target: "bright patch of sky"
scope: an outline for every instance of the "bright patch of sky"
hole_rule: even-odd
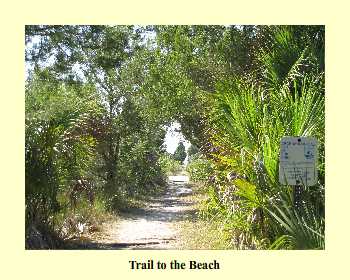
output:
[[[32,37],[30,42],[28,42],[26,46],[26,50],[30,51],[34,48],[35,48],[40,44],[41,38],[41,37],[36,35]],[[52,55],[50,57],[43,62],[38,64],[41,66],[48,66],[46,67],[53,65],[55,61],[55,57],[56,56]],[[27,79],[29,76],[29,72],[30,72],[34,70],[34,65],[35,64],[26,62],[25,65],[25,78]]]
[[[165,137],[164,142],[165,143],[167,152],[173,154],[181,140],[185,144],[186,152],[191,144],[184,137],[180,131],[180,124],[176,122],[175,121],[168,129]],[[187,164],[188,158],[187,160],[187,156],[183,164]]]
[[[34,36],[31,41],[27,43],[26,48],[26,49],[30,50],[36,46],[40,41],[40,36]],[[29,72],[33,70],[34,69],[34,65],[27,62],[25,64],[25,78],[27,79],[29,75]]]

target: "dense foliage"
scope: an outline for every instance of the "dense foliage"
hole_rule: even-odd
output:
[[[183,169],[181,163],[177,160],[175,160],[172,154],[165,153],[160,157],[159,161],[163,171],[166,175],[176,175],[180,173]]]
[[[215,196],[219,198],[214,215],[222,215],[229,218],[227,228],[240,248],[264,248],[319,249],[324,248],[324,83],[323,63],[320,50],[313,47],[322,45],[323,35],[321,28],[309,39],[301,43],[297,35],[297,28],[282,27],[271,30],[269,46],[260,48],[257,54],[257,60],[260,66],[252,75],[236,76],[218,83],[215,97],[217,104],[212,118],[213,132],[211,140],[215,148],[211,155],[216,163],[217,169],[214,186]],[[279,140],[286,135],[315,137],[320,141],[319,181],[316,186],[309,187],[303,186],[300,195],[296,193],[295,187],[281,186],[278,181]],[[317,44],[311,43],[316,36]]]
[[[33,69],[27,80],[26,93],[26,219],[27,225],[36,224],[52,227],[58,215],[72,208],[74,185],[81,179],[87,180],[93,189],[93,193],[103,201],[108,210],[118,210],[128,197],[155,192],[165,186],[165,179],[158,158],[163,152],[163,139],[165,135],[164,121],[153,118],[147,98],[134,87],[129,74],[133,73],[133,66],[130,53],[137,50],[130,43],[138,43],[132,28],[124,27],[71,26],[67,27],[54,27],[28,27],[28,43],[40,34],[40,46],[27,47],[27,56]],[[51,65],[49,59],[54,60]]]
[[[74,211],[71,201],[74,185],[78,180],[87,179],[96,198],[89,209],[119,210],[131,197],[155,193],[165,187],[165,175],[178,173],[187,154],[182,142],[173,156],[165,152],[163,143],[167,128],[173,122],[179,122],[183,136],[192,144],[188,151],[189,162],[187,170],[193,181],[200,182],[207,191],[208,199],[204,203],[202,216],[221,221],[228,242],[235,248],[314,249],[324,248],[324,179],[325,175],[324,154],[325,91],[324,60],[324,26],[53,26],[26,26],[26,61],[28,69],[26,84],[26,229],[34,224],[56,229],[55,223],[64,224],[70,212]],[[290,186],[281,186],[278,181],[279,142],[282,136],[313,136],[319,140],[319,180],[316,186],[300,188],[298,193]],[[80,204],[84,204],[84,195],[79,195]]]

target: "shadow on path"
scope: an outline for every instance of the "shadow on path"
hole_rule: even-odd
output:
[[[175,249],[175,245],[177,240],[177,232],[174,225],[178,221],[192,220],[196,218],[196,211],[193,207],[193,202],[186,201],[185,197],[191,195],[192,191],[185,182],[170,182],[167,190],[162,196],[150,199],[146,206],[142,208],[133,209],[126,213],[122,213],[118,222],[112,225],[106,231],[102,237],[95,240],[71,240],[69,247],[72,249],[94,249],[99,250],[128,249]]]

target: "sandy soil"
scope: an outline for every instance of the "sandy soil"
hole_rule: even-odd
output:
[[[186,181],[179,177],[173,177],[168,186],[166,193],[160,197],[150,199],[145,207],[133,210],[120,216],[117,222],[110,223],[104,226],[104,231],[94,238],[90,243],[91,249],[176,249],[176,245],[179,237],[176,227],[176,222],[191,219],[195,211],[192,202],[185,199],[186,196],[191,194],[192,190],[186,185]]]

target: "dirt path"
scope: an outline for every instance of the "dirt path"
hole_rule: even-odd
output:
[[[176,245],[179,237],[176,227],[176,222],[193,218],[195,210],[192,202],[185,199],[186,196],[191,194],[192,190],[188,187],[184,181],[184,176],[175,176],[170,179],[177,181],[171,181],[165,194],[160,197],[150,199],[145,207],[133,210],[128,213],[121,215],[118,222],[111,223],[106,226],[104,231],[97,237],[92,240],[88,245],[91,249],[176,249]]]

